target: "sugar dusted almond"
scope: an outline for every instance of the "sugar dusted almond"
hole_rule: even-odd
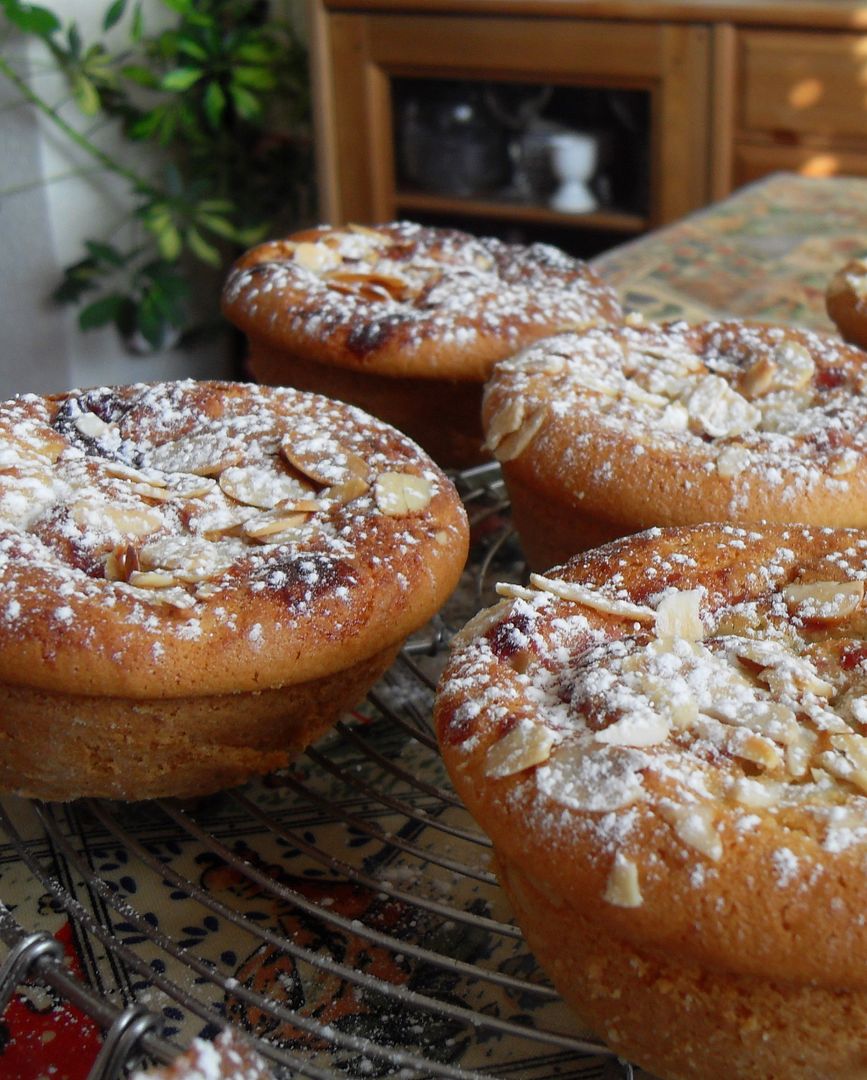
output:
[[[773,361],[776,369],[774,389],[802,389],[810,383],[815,373],[816,367],[811,353],[803,344],[793,341],[784,341],[773,348]]]
[[[689,425],[689,413],[686,407],[680,402],[672,402],[666,406],[656,423],[663,430],[675,432],[688,430]]]
[[[430,482],[424,477],[412,473],[396,472],[384,472],[379,474],[374,485],[374,493],[376,504],[385,516],[402,516],[423,510],[429,505],[433,492]]]
[[[534,573],[530,575],[530,584],[537,590],[550,593],[562,599],[570,600],[601,612],[621,616],[645,623],[655,623],[657,614],[654,609],[628,601],[608,596],[597,589],[558,579],[550,578]]]
[[[263,513],[245,522],[242,528],[243,533],[246,537],[258,541],[272,541],[277,536],[297,529],[305,524],[309,519],[309,513],[279,509]]]
[[[366,225],[355,223],[347,223],[347,230],[375,242],[379,246],[389,246],[392,242],[389,236],[374,228]]]
[[[544,762],[549,758],[554,739],[552,732],[543,726],[526,720],[522,720],[504,736],[488,748],[485,761],[485,775],[492,778],[500,778],[510,776]]]
[[[725,478],[730,478],[740,475],[750,464],[750,452],[742,446],[731,446],[725,448],[716,459],[716,468],[719,475]]]
[[[615,746],[640,747],[656,745],[666,740],[671,732],[671,721],[661,711],[654,713],[644,713],[637,715],[626,715],[604,728],[594,731],[593,738],[598,743]]]
[[[131,544],[125,544],[117,547],[110,552],[106,559],[105,574],[107,580],[113,580],[128,581],[131,574],[136,571],[140,570],[140,560],[137,548]]]
[[[518,458],[532,442],[544,425],[547,417],[547,409],[543,406],[528,414],[519,429],[503,437],[498,444],[495,451],[495,456],[499,461],[504,462]]]
[[[167,479],[163,473],[152,470],[143,470],[134,468],[118,461],[105,461],[104,468],[106,474],[115,478],[127,480],[133,483],[142,483],[154,487],[167,487]]]
[[[242,504],[263,509],[271,509],[287,501],[308,498],[311,492],[298,480],[286,473],[270,466],[266,463],[252,465],[228,467],[220,475],[218,481],[221,491],[230,498]]]
[[[685,403],[692,422],[697,430],[714,438],[740,435],[755,429],[762,419],[761,411],[744,398],[724,379],[715,375],[704,375],[699,378]]]
[[[628,908],[640,907],[643,903],[637,865],[620,852],[617,852],[607,879],[603,897],[605,901],[613,906]]]
[[[82,497],[70,507],[71,518],[82,528],[98,532],[113,533],[129,536],[140,537],[159,530],[164,524],[162,516],[158,508],[144,505],[126,506],[106,503],[94,498]]]
[[[649,391],[632,379],[628,379],[623,388],[623,396],[634,403],[658,410],[664,410],[670,403],[669,399],[661,394]]]
[[[173,499],[191,500],[203,498],[213,492],[217,486],[214,478],[180,473],[167,476],[167,489]]]
[[[523,398],[515,398],[509,402],[495,413],[488,425],[486,437],[486,447],[490,452],[494,452],[504,438],[519,429],[523,420],[525,409]]]
[[[769,392],[774,386],[775,379],[778,373],[778,368],[773,358],[765,352],[759,357],[747,368],[742,371],[738,380],[738,387],[740,391],[747,399],[752,400]]]
[[[756,809],[769,808],[778,804],[782,796],[784,788],[782,782],[762,778],[742,777],[733,782],[730,792],[732,799],[740,805]]]
[[[401,300],[406,299],[410,291],[409,281],[401,277],[372,272],[338,272],[325,273],[324,278],[330,287],[344,293],[355,295],[368,300]]]
[[[199,476],[217,476],[225,469],[238,463],[244,459],[245,451],[243,443],[223,440],[214,435],[204,433],[190,435],[180,439],[164,443],[149,450],[147,454],[147,466],[169,472],[190,473]]]
[[[667,803],[660,806],[661,814],[674,828],[676,834],[683,843],[714,861],[718,861],[723,853],[722,841],[715,825],[713,808],[704,802],[686,805],[678,805]]]
[[[294,263],[315,274],[321,274],[335,269],[342,264],[342,259],[339,253],[329,245],[322,242],[297,242],[292,255]]]
[[[664,596],[656,609],[655,631],[658,638],[681,638],[691,641],[703,641],[705,631],[700,616],[702,589],[675,591]]]
[[[195,583],[219,577],[234,563],[241,552],[242,545],[237,541],[232,544],[211,542],[202,537],[177,536],[173,537],[163,537],[142,546],[139,555],[142,569],[158,573],[170,573],[178,582]]]
[[[731,744],[731,750],[735,757],[749,762],[769,771],[780,769],[783,764],[783,758],[778,748],[769,740],[760,735],[753,733],[745,733],[741,730],[736,732]]]
[[[89,438],[98,439],[105,435],[112,430],[112,426],[104,421],[96,414],[92,412],[84,412],[75,417],[74,421],[74,425],[81,434]]]
[[[369,484],[370,469],[365,460],[335,440],[329,438],[301,439],[290,433],[283,436],[280,442],[280,452],[288,464],[296,469],[316,485],[327,488],[346,483],[354,479],[361,480],[366,488]]]
[[[178,585],[177,579],[173,574],[163,571],[133,571],[128,578],[129,584],[141,589],[162,589]]]
[[[861,606],[864,596],[864,580],[852,580],[843,582],[827,581],[817,581],[805,583],[795,583],[785,586],[782,591],[783,598],[790,612],[813,622],[832,623],[841,621],[849,617]]]

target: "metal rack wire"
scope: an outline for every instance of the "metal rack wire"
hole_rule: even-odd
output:
[[[411,641],[356,715],[284,772],[209,799],[126,805],[92,800],[66,805],[8,799],[0,807],[0,896],[15,909],[0,905],[0,937],[8,950],[0,969],[0,1008],[20,994],[65,1001],[104,1033],[88,1080],[115,1080],[136,1062],[169,1062],[194,1035],[212,1035],[227,1023],[237,1025],[274,1067],[276,1074],[335,1080],[346,1077],[442,1077],[462,1080],[632,1077],[632,1069],[594,1040],[576,1035],[575,1022],[537,967],[514,926],[488,863],[489,844],[451,791],[428,723],[437,673],[451,632],[490,598],[491,575],[520,577],[524,570],[504,517],[506,505],[496,470],[485,468],[456,477],[474,524],[474,554],[464,585],[442,615]],[[57,931],[62,925],[71,937],[78,970],[71,970]]]

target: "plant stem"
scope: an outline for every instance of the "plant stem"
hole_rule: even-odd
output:
[[[155,197],[161,193],[151,182],[115,160],[99,148],[61,117],[56,109],[51,107],[46,101],[33,91],[26,81],[0,55],[0,74],[5,75],[15,86],[24,98],[55,124],[72,142],[96,160],[106,169],[128,180],[138,191]]]

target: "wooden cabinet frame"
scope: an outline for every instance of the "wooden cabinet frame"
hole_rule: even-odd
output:
[[[705,26],[684,23],[608,22],[604,20],[436,14],[378,13],[329,10],[324,0],[312,4],[313,68],[321,217],[331,222],[387,220],[397,216],[391,80],[400,77],[518,81],[647,91],[651,99],[649,227],[675,219],[707,202],[711,194],[707,165],[710,150],[708,69],[711,55],[710,30]]]

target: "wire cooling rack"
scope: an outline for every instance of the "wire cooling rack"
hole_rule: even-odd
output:
[[[0,813],[0,937],[7,951],[0,969],[0,1008],[24,1008],[30,1017],[51,1016],[51,1038],[66,1024],[94,1053],[88,1080],[116,1080],[135,1064],[168,1063],[195,1036],[212,1036],[228,1023],[242,1030],[282,1077],[342,1078],[391,1076],[538,1080],[631,1077],[632,1069],[590,1037],[584,1037],[523,944],[489,865],[490,844],[455,797],[442,766],[429,722],[435,683],[451,633],[493,597],[493,579],[521,580],[524,570],[511,530],[497,468],[485,467],[455,477],[473,522],[473,556],[461,587],[442,614],[412,640],[358,711],[287,770],[209,799],[126,804],[95,800],[59,805],[6,798]]]

